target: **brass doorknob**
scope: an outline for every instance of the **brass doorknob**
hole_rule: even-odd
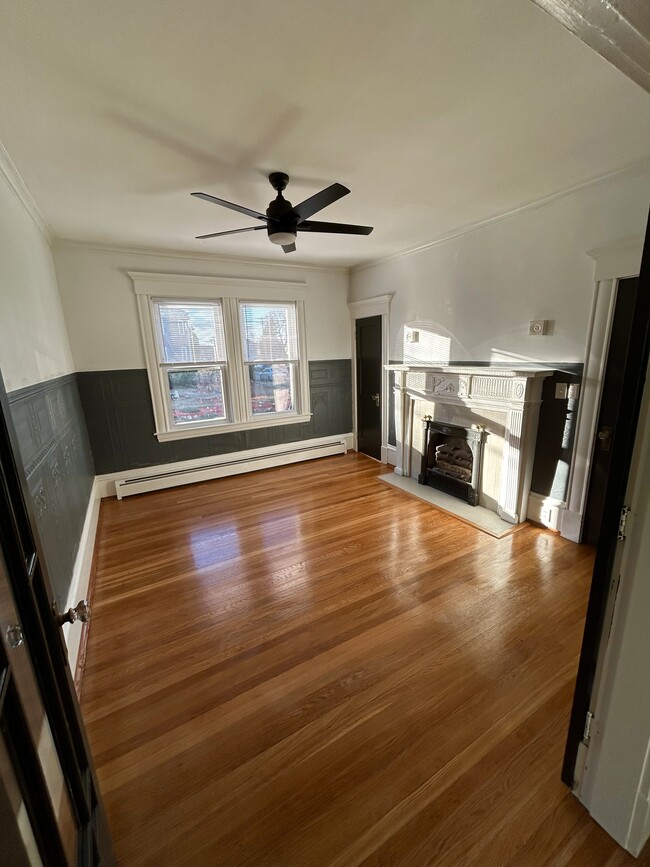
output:
[[[56,619],[59,625],[63,625],[65,623],[73,623],[77,621],[84,623],[89,621],[91,614],[90,606],[87,600],[83,599],[73,608],[68,609],[68,611],[56,615]]]

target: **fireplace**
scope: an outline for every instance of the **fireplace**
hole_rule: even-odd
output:
[[[478,506],[484,433],[483,429],[478,427],[467,428],[434,421],[431,417],[426,417],[421,472],[418,478],[419,484],[426,484],[457,497],[473,506]]]
[[[422,442],[415,418],[430,419],[436,414],[433,432],[438,432],[437,425],[450,431],[458,430],[472,452],[473,500],[479,493],[482,506],[496,512],[504,520],[516,524],[525,520],[531,480],[543,380],[553,372],[549,369],[466,366],[437,367],[422,365],[395,364],[386,366],[395,376],[396,475],[413,477],[417,456],[428,455],[429,431],[424,426]],[[470,502],[467,482],[442,473],[431,473],[427,458],[418,477],[421,484],[430,484],[432,479],[445,485],[443,489]],[[472,416],[484,429],[473,427]],[[477,458],[478,442],[481,454]]]

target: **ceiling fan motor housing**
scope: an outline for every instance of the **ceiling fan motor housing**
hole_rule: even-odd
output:
[[[291,202],[283,198],[281,189],[278,189],[278,197],[269,203],[266,214],[269,219],[267,230],[268,235],[272,242],[285,244],[290,243],[295,239],[297,232],[298,216],[293,212]],[[278,234],[284,238],[281,241],[277,239]],[[293,236],[289,239],[287,235]]]

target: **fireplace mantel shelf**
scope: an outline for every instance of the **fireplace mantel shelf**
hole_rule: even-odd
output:
[[[385,370],[420,372],[432,372],[470,375],[479,376],[493,376],[511,378],[519,377],[530,378],[544,378],[553,373],[553,369],[542,368],[512,367],[472,366],[441,366],[397,364],[387,364]]]
[[[520,408],[541,401],[541,381],[554,372],[550,369],[515,367],[470,367],[393,364],[385,367],[395,373],[395,389],[426,399],[484,409],[498,409],[506,407]]]

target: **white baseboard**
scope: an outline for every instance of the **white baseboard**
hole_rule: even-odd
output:
[[[581,538],[582,523],[583,517],[581,513],[572,511],[568,509],[564,509],[562,513],[559,527],[561,535],[565,538],[575,542],[580,542]]]
[[[89,501],[70,586],[66,608],[74,607],[78,601],[87,597],[94,552],[101,498],[100,497],[98,481],[96,477],[91,488]],[[72,624],[66,624],[62,627],[68,652],[68,657],[71,673],[75,676],[81,641],[82,631],[82,624],[78,622]]]
[[[390,444],[382,448],[382,461],[394,467],[397,466],[398,457],[397,452],[397,447]]]
[[[566,503],[559,499],[534,492],[530,492],[528,500],[527,519],[547,527],[559,532],[562,518],[561,517],[566,508]]]
[[[352,448],[353,434],[349,433],[330,437],[319,438],[225,454],[101,475],[96,478],[101,498],[116,495],[120,499],[124,496],[188,484],[193,482],[204,481],[304,461],[335,454],[343,454]]]

